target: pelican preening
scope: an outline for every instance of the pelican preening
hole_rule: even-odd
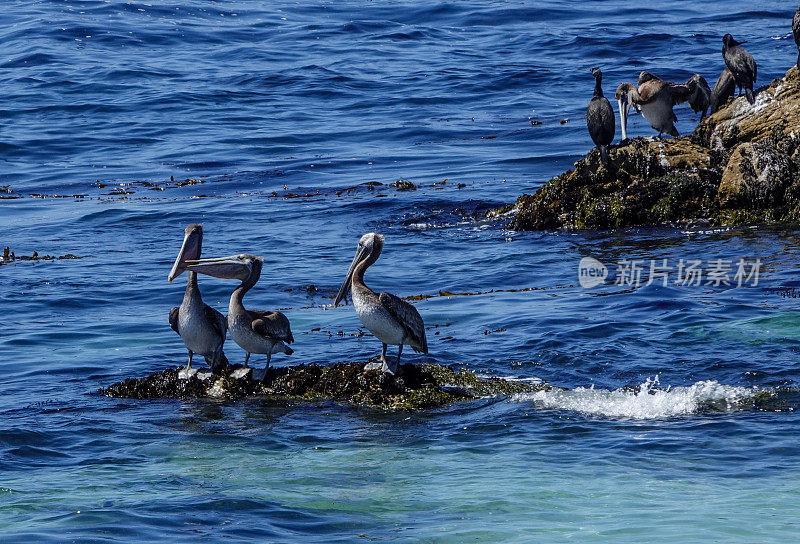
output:
[[[375,233],[369,233],[362,236],[358,244],[355,255],[344,281],[334,301],[334,306],[338,305],[351,292],[356,312],[361,322],[382,344],[380,367],[384,372],[394,374],[398,371],[403,345],[410,345],[415,351],[427,354],[428,349],[423,320],[415,307],[392,294],[384,292],[377,294],[364,284],[364,274],[367,268],[377,261],[383,247],[383,236]],[[387,345],[398,345],[398,356],[392,363],[386,357]],[[367,370],[378,366],[368,365]]]
[[[602,73],[600,69],[596,68],[592,68],[591,72],[595,79],[595,86],[593,96],[588,105],[587,112],[587,126],[592,140],[599,150],[603,164],[608,164],[608,155],[607,146],[611,144],[614,138],[615,132],[615,118],[613,110],[608,100],[604,97],[602,89]]]
[[[225,317],[217,310],[203,303],[195,272],[189,270],[186,289],[181,306],[170,309],[169,320],[171,328],[181,336],[189,353],[186,371],[190,373],[193,354],[198,353],[204,357],[212,372],[217,373],[229,363],[222,351],[228,326]],[[186,269],[185,260],[199,258],[201,254],[203,231],[202,224],[191,224],[184,230],[184,240],[177,258],[168,276],[170,282]]]
[[[659,138],[664,132],[675,137],[679,136],[674,124],[676,117],[673,110],[675,105],[689,100],[698,85],[698,81],[694,77],[684,84],[680,84],[664,81],[649,72],[641,71],[638,80],[638,88],[632,84],[627,82],[620,84],[615,93],[620,107],[620,117],[624,135],[626,135],[626,127],[628,116],[628,111],[631,105],[635,105],[639,107],[643,116],[647,119],[653,128],[659,132]]]
[[[242,282],[233,292],[230,298],[227,320],[228,328],[234,341],[246,352],[245,366],[247,366],[251,353],[267,354],[267,370],[273,353],[284,353],[290,356],[294,351],[287,345],[294,341],[289,322],[285,315],[276,311],[246,310],[243,304],[243,296],[259,281],[264,259],[248,254],[241,254],[227,257],[217,258],[188,260],[185,265],[189,270],[223,279],[236,279]]]
[[[753,87],[757,77],[757,66],[755,61],[751,54],[739,46],[747,41],[737,42],[730,34],[726,34],[722,39],[723,43],[722,53],[727,67],[731,72],[736,83],[736,86],[745,91],[747,99],[753,105],[755,101],[754,98]]]

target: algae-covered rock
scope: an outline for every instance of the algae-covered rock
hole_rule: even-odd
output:
[[[575,163],[575,168],[549,181],[534,194],[520,196],[515,206],[517,213],[510,225],[517,230],[560,229],[604,229],[640,225],[703,223],[724,225],[770,221],[798,222],[800,218],[800,75],[797,68],[792,68],[784,77],[759,90],[754,106],[740,96],[700,123],[692,135],[673,139],[637,138],[611,148],[609,165],[602,165],[595,148]]]
[[[601,163],[599,153],[594,149],[584,158],[575,163],[575,168],[549,181],[535,195],[523,195],[517,202],[518,212],[511,225],[518,230],[553,228],[584,229],[591,228],[618,228],[632,225],[687,221],[707,214],[714,209],[717,186],[716,173],[712,167],[709,150],[687,139],[659,140],[637,138],[610,149],[610,161],[606,167]]]
[[[183,399],[208,398],[235,400],[247,397],[261,397],[273,399],[325,399],[365,406],[394,409],[425,409],[457,401],[550,389],[548,385],[537,385],[494,378],[484,379],[467,370],[457,371],[451,367],[433,364],[404,364],[396,377],[374,370],[364,371],[365,363],[337,363],[328,367],[313,364],[269,369],[263,379],[254,379],[252,371],[237,379],[242,367],[238,365],[229,368],[221,375],[198,373],[182,380],[178,369],[167,369],[142,378],[129,378],[100,390],[101,394],[116,398],[152,399],[175,398]]]

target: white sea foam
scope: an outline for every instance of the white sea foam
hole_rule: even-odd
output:
[[[658,376],[652,380],[648,379],[637,391],[629,390],[619,390],[611,391],[592,387],[569,390],[555,389],[533,393],[516,394],[511,400],[523,402],[533,402],[537,408],[570,410],[591,415],[615,418],[644,419],[658,419],[692,414],[707,410],[720,411],[728,411],[740,409],[763,390],[755,388],[727,385],[712,380],[699,382],[687,387],[658,388]]]

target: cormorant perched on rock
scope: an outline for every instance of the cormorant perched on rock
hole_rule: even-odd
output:
[[[750,104],[754,104],[754,98],[753,89],[757,76],[757,66],[755,61],[751,54],[739,46],[747,41],[737,42],[730,34],[726,34],[723,38],[723,47],[722,52],[726,65],[733,75],[737,86],[745,91],[747,98]]]
[[[729,69],[725,68],[718,78],[711,92],[710,105],[710,110],[712,114],[719,110],[726,102],[734,96],[736,84],[733,75]]]
[[[794,16],[793,21],[793,31],[794,39],[798,48],[798,55],[797,66],[800,70],[800,6],[799,6]]]
[[[703,76],[699,74],[694,74],[687,82],[687,86],[692,87],[692,92],[688,98],[689,107],[696,113],[701,112],[701,121],[706,115],[710,105],[711,95],[711,90]]]
[[[602,163],[607,165],[608,159],[608,155],[607,146],[611,144],[614,138],[615,132],[615,118],[613,110],[608,100],[604,97],[602,89],[602,74],[601,70],[594,67],[591,71],[595,79],[595,86],[593,96],[588,105],[587,112],[587,125],[590,136],[600,152]]]

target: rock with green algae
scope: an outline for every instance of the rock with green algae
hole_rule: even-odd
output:
[[[752,106],[741,96],[701,122],[692,135],[673,139],[636,138],[611,148],[609,165],[602,165],[596,148],[575,163],[575,168],[549,181],[533,195],[523,195],[517,200],[511,226],[518,230],[563,229],[606,229],[640,225],[693,224],[727,225],[772,222],[800,222],[800,74],[795,66],[786,75],[760,90]]]
[[[179,378],[179,369],[166,369],[142,378],[129,378],[100,390],[101,394],[115,398],[153,399],[176,398],[182,399],[211,398],[234,400],[250,397],[260,397],[272,399],[287,399],[328,400],[377,408],[420,410],[454,402],[492,396],[508,395],[551,389],[548,385],[505,380],[498,378],[481,378],[467,370],[456,371],[453,367],[431,364],[404,364],[398,376],[391,376],[376,370],[364,371],[365,363],[352,362],[323,366],[313,364],[270,368],[262,380],[253,379],[251,371],[241,378],[234,377],[242,367],[238,365],[231,367],[220,376],[207,373],[197,373],[187,379]]]

